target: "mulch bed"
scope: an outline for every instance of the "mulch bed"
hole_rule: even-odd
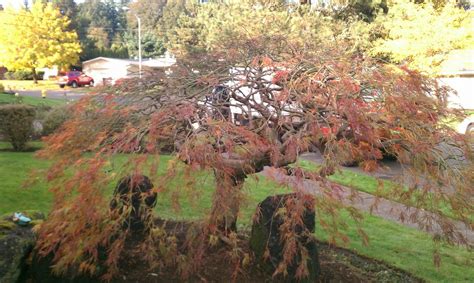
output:
[[[349,250],[332,246],[322,242],[318,242],[318,246],[321,269],[321,276],[319,282],[348,282],[353,283],[364,282],[422,282],[424,281],[406,272],[388,265],[382,262],[359,255]],[[225,258],[224,254],[228,248],[225,244],[219,245],[208,252],[208,256],[204,258],[203,267],[199,273],[185,280],[177,277],[176,270],[149,270],[148,265],[143,262],[133,249],[143,240],[139,235],[130,238],[127,242],[123,258],[120,263],[121,274],[112,282],[141,282],[145,283],[162,282],[232,282],[233,266]],[[242,271],[234,282],[298,282],[294,280],[284,280],[276,278],[272,278],[271,274],[265,273],[255,262]],[[167,221],[165,227],[168,232],[172,231],[179,241],[183,239],[189,223]],[[251,253],[247,244],[248,232],[243,231],[238,235],[244,244],[241,248],[244,252]],[[30,275],[24,277],[23,282],[44,282],[36,280]],[[58,278],[57,282],[86,282],[82,279],[78,280],[66,280]],[[101,281],[88,278],[87,282],[99,282]],[[157,219],[157,224],[161,226],[164,222]],[[54,282],[50,280],[46,282]]]

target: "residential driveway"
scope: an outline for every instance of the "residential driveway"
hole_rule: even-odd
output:
[[[403,172],[404,170],[402,166],[399,162],[392,160],[386,160],[384,159],[381,163],[381,167],[374,172],[366,172],[361,168],[357,166],[351,167],[344,167],[344,169],[357,173],[369,175],[377,178],[384,179],[394,180],[404,175]],[[301,158],[310,161],[314,162],[318,164],[323,164],[324,160],[323,156],[319,153],[312,152],[310,153],[305,153],[301,155]]]
[[[263,175],[283,184],[287,184],[296,190],[321,197],[326,197],[330,195],[334,198],[339,200],[343,205],[353,207],[357,209],[399,224],[417,229],[436,236],[446,234],[450,236],[450,239],[460,243],[464,243],[470,246],[474,246],[474,231],[472,226],[463,222],[447,218],[425,210],[412,207],[393,201],[382,198],[341,185],[333,184],[327,188],[318,182],[306,179],[302,179],[286,175],[277,169],[266,167],[262,173]]]
[[[47,98],[60,99],[73,100],[77,100],[84,96],[88,94],[88,92],[81,89],[76,90],[66,89],[60,89],[58,90],[47,90],[46,93]],[[19,90],[17,91],[21,96],[40,97],[41,97],[41,91],[39,90]]]
[[[368,175],[380,179],[390,180],[410,186],[418,186],[429,185],[428,180],[430,178],[425,178],[422,176],[415,176],[410,172],[412,169],[410,165],[406,164],[402,164],[395,160],[390,160],[384,159],[380,161],[380,167],[373,172],[368,172],[357,166],[355,167],[342,167],[345,169],[356,173]],[[469,166],[469,160],[467,160],[463,152],[458,148],[445,143],[443,143],[437,146],[439,156],[444,159],[444,164],[454,169],[461,169],[466,167],[464,166]],[[323,156],[319,153],[305,153],[300,156],[303,159],[314,162],[317,164],[322,164],[324,160]],[[445,187],[445,193],[454,193],[454,188],[450,187]]]

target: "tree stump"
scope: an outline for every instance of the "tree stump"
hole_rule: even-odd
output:
[[[302,282],[314,282],[318,277],[320,270],[316,242],[313,235],[315,230],[315,221],[314,200],[309,196],[304,196],[305,199],[297,199],[301,196],[294,193],[268,197],[258,205],[257,216],[253,223],[250,241],[250,246],[261,266],[269,272],[274,273],[278,270],[279,276],[283,281],[292,282],[297,281],[298,269],[302,263],[302,250],[306,249],[307,254],[306,261],[307,277],[298,279]],[[284,260],[285,237],[283,237],[284,230],[291,226],[291,230],[295,235],[299,247],[291,261],[286,266],[287,276],[281,276],[281,264]],[[294,211],[296,205],[303,209],[302,218],[303,225],[288,225],[289,221],[293,221],[289,218],[289,212]]]
[[[134,176],[128,176],[121,179],[118,183],[114,192],[114,197],[111,202],[110,205],[112,212],[118,212],[119,216],[125,214],[124,229],[130,228],[131,230],[138,231],[144,230],[146,227],[146,223],[152,218],[152,210],[156,204],[157,193],[152,191],[153,185],[148,177],[143,175],[136,175]]]

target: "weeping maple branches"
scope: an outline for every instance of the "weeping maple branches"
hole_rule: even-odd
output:
[[[70,178],[65,171],[82,172],[88,169],[98,173],[107,166],[106,160],[117,154],[127,154],[121,173],[148,174],[155,185],[154,192],[165,192],[179,168],[185,168],[187,183],[194,190],[193,171],[213,171],[216,186],[212,205],[207,218],[208,231],[229,235],[235,231],[241,203],[246,196],[241,189],[247,176],[260,172],[266,167],[281,168],[295,163],[302,152],[319,150],[326,159],[317,173],[307,174],[325,192],[315,196],[318,213],[338,218],[336,208],[347,207],[327,178],[345,162],[359,162],[366,170],[375,170],[383,155],[391,155],[412,167],[413,175],[429,177],[431,187],[418,191],[414,188],[393,189],[394,197],[408,201],[414,200],[413,206],[424,205],[437,215],[443,215],[443,208],[448,205],[454,217],[471,225],[472,204],[465,201],[473,192],[467,170],[472,169],[472,160],[467,160],[467,169],[457,169],[448,166],[440,153],[439,145],[448,142],[460,150],[469,150],[461,137],[441,122],[444,118],[456,114],[447,108],[446,101],[448,90],[438,86],[436,82],[407,69],[384,65],[367,58],[345,52],[344,45],[334,46],[282,41],[280,37],[254,37],[226,43],[226,52],[197,52],[181,58],[171,70],[155,74],[143,80],[130,80],[118,87],[106,90],[77,104],[74,116],[58,133],[50,137],[42,155],[57,159],[49,177],[55,189],[56,204],[48,222],[43,225],[40,236],[51,238],[40,242],[41,250],[50,251],[62,246],[71,249],[86,250],[75,259],[65,256],[58,260],[64,265],[71,264],[84,255],[91,263],[98,260],[91,251],[101,243],[119,249],[123,246],[114,242],[121,237],[109,237],[118,226],[109,220],[108,210],[96,209],[93,214],[94,222],[82,225],[80,230],[55,228],[58,222],[74,227],[76,220],[85,222],[90,212],[73,216],[59,212],[79,209],[88,206],[95,193],[90,190],[118,177],[104,174],[88,180],[87,188],[83,186],[81,178]],[[450,241],[462,242],[462,237],[453,233],[448,219],[439,217],[444,235]],[[159,154],[169,153],[181,163],[168,166],[159,165]],[[94,241],[84,242],[82,238],[85,227],[95,228]],[[353,218],[360,221],[360,214],[349,206],[348,210]],[[99,190],[94,203],[103,201],[105,194]],[[455,193],[447,194],[445,187],[453,188]],[[305,172],[300,167],[286,172]],[[158,168],[167,168],[166,173],[158,174]],[[108,227],[106,236],[98,227]],[[57,241],[50,241],[53,234]],[[64,183],[68,189],[62,190]]]

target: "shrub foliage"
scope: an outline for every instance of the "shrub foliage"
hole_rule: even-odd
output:
[[[43,128],[42,135],[46,136],[51,134],[61,127],[62,124],[68,119],[69,119],[71,115],[69,106],[59,106],[61,107],[56,107],[47,112],[42,120],[42,124]]]
[[[18,70],[16,71],[10,71],[5,73],[5,78],[9,80],[34,80],[33,73],[31,70]],[[44,74],[44,72],[42,71],[38,71],[37,74],[39,76],[37,77],[42,79]]]
[[[0,132],[12,145],[15,151],[22,151],[26,149],[26,144],[30,138],[33,129],[32,127],[35,116],[35,111],[33,107],[25,105],[17,104],[12,105],[6,105],[0,106]]]

